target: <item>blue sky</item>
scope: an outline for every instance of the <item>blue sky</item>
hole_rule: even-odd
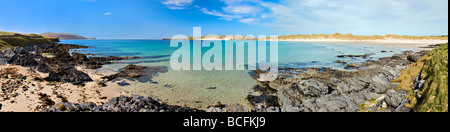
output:
[[[105,38],[126,38],[130,39],[137,38],[154,38],[171,37],[177,34],[192,36],[192,26],[201,26],[203,35],[209,34],[246,35],[250,34],[257,35],[279,35],[325,33],[351,33],[359,35],[380,35],[391,34],[414,35],[448,35],[448,0],[0,0],[0,31],[6,31],[28,33],[56,32],[75,33],[88,37]]]

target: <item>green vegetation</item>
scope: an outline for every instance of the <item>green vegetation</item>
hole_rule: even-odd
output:
[[[372,100],[367,100],[366,102],[361,104],[357,104],[357,106],[361,107],[360,108],[359,112],[371,112],[366,109],[368,109],[372,106],[375,106],[378,102],[378,100],[376,99],[370,99]],[[379,108],[380,109],[374,111],[374,112],[378,112],[386,109],[386,107],[383,107]]]
[[[16,46],[26,46],[32,44],[43,44],[48,43],[57,42],[59,41],[57,38],[42,36],[34,34],[21,34],[17,33],[7,32],[0,31],[0,49],[9,48]]]
[[[409,93],[407,97],[411,102],[406,106],[412,108],[417,112],[448,112],[448,43],[433,50],[426,55],[422,57],[419,61],[415,63],[410,65],[408,69],[404,70],[401,75],[398,79],[393,81],[400,83],[397,89],[401,89],[409,91]],[[419,76],[419,74],[423,74],[421,79],[426,80],[423,89],[419,90],[416,92],[413,88],[412,84],[415,77]]]
[[[67,33],[43,33],[39,35],[52,37],[54,38],[58,38],[63,40],[66,39],[66,40],[69,39],[69,40],[72,39],[96,39],[94,38],[87,38],[77,34]]]
[[[279,40],[284,40],[303,39],[328,39],[347,40],[387,40],[391,39],[402,40],[448,40],[448,35],[438,36],[410,36],[400,35],[390,34],[382,36],[380,35],[368,36],[354,35],[349,33],[347,34],[333,33],[335,34],[318,34],[304,35],[296,34],[298,35],[293,35],[279,36]]]

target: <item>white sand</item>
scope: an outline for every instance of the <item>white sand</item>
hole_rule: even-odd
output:
[[[424,47],[429,45],[436,44],[448,43],[448,40],[347,40],[327,39],[294,39],[292,40],[278,40],[281,41],[302,42],[313,42],[322,43],[341,44],[347,44],[345,45],[354,44],[355,44],[376,45],[390,47],[409,48],[417,48]]]
[[[3,107],[0,112],[14,111],[12,112],[32,112],[39,111],[41,106],[43,106],[43,102],[39,98],[39,93],[46,94],[50,96],[49,98],[56,103],[62,102],[62,99],[57,97],[60,95],[68,100],[69,102],[76,103],[93,102],[97,104],[101,104],[107,101],[107,99],[100,99],[104,97],[110,98],[120,96],[122,92],[120,88],[117,84],[107,83],[108,86],[104,87],[99,86],[98,83],[101,79],[102,75],[95,74],[91,73],[96,70],[89,71],[78,67],[79,70],[84,71],[95,81],[84,84],[87,84],[83,87],[74,85],[70,83],[51,83],[55,85],[47,85],[52,82],[42,81],[43,82],[36,81],[32,81],[34,77],[44,78],[48,76],[48,74],[41,73],[39,72],[33,73],[29,71],[29,68],[25,67],[18,66],[12,65],[0,65],[0,73],[4,71],[7,68],[12,68],[18,71],[14,72],[26,77],[24,85],[31,87],[25,92],[21,86],[12,93],[8,93],[9,99],[3,101],[5,94],[2,92],[0,92],[0,103]],[[15,79],[9,78],[0,78],[0,82],[2,86],[7,85],[10,81]],[[17,96],[11,96],[17,93]]]

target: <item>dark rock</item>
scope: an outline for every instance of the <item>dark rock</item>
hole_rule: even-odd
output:
[[[123,70],[116,74],[104,77],[103,78],[108,80],[109,81],[113,80],[117,78],[122,78],[137,79],[144,82],[149,81],[153,78],[153,76],[158,74],[159,73],[163,73],[168,71],[167,67],[150,67],[140,66],[131,64],[127,66],[123,69]]]
[[[347,58],[345,57],[353,58],[357,58],[361,57],[362,58],[367,58],[371,56],[368,54],[364,54],[366,55],[339,55],[336,57],[341,58]]]
[[[52,71],[51,66],[50,68],[47,64],[41,63],[40,62],[37,66],[37,71],[44,73],[50,73]]]
[[[105,82],[101,81],[97,83],[99,84],[98,85],[102,87],[106,87],[107,85],[106,86]]]
[[[361,66],[361,64],[353,63],[349,64],[346,64],[348,65],[344,68],[347,69],[351,69],[360,68]]]
[[[90,102],[85,102],[87,103],[83,103],[79,105],[81,110],[92,110],[96,107],[98,106],[94,103]]]
[[[8,63],[14,65],[18,65],[26,67],[30,67],[35,66],[38,64],[36,60],[35,60],[33,55],[15,55],[8,60]]]
[[[340,60],[338,60],[337,63],[339,63],[346,64],[347,62]]]
[[[217,87],[209,87],[206,89],[212,90],[217,89]]]
[[[120,82],[116,83],[120,86],[126,86],[131,85],[125,81]]]
[[[356,112],[362,110],[358,105],[377,99],[377,104],[363,110],[376,112],[383,108],[383,112],[392,111],[407,112],[411,110],[404,106],[408,100],[403,98],[409,93],[401,90],[393,91],[398,86],[392,81],[400,76],[402,70],[406,69],[412,62],[407,59],[409,55],[415,55],[422,56],[428,52],[418,52],[406,51],[400,54],[396,54],[391,57],[385,57],[378,60],[372,60],[362,64],[348,64],[347,67],[357,67],[356,71],[342,71],[330,69],[313,69],[315,68],[302,69],[303,72],[291,72],[297,69],[284,69],[279,72],[284,75],[277,78],[277,79],[268,83],[270,87],[277,90],[276,94],[281,110],[281,111],[296,112]],[[424,80],[420,80],[418,76],[413,85],[419,88],[423,85]],[[365,57],[357,55],[343,55],[339,58],[348,57]],[[366,57],[371,55],[365,55]],[[377,98],[384,97],[380,99]]]
[[[165,84],[164,87],[169,88],[173,88],[177,85],[171,84]]]
[[[407,58],[408,60],[413,62],[417,62],[421,57],[420,55],[408,55]]]
[[[7,63],[14,65],[18,65],[28,67],[35,68],[39,71],[44,73],[48,73],[51,75],[45,80],[63,82],[67,82],[75,84],[81,84],[87,81],[92,81],[92,79],[86,74],[80,71],[76,70],[75,66],[84,66],[89,69],[93,69],[100,68],[103,64],[108,64],[112,61],[127,59],[134,59],[140,57],[116,57],[112,56],[106,57],[96,57],[88,58],[85,54],[75,53],[70,54],[69,51],[73,49],[88,48],[87,46],[72,45],[66,44],[53,43],[49,43],[49,44],[31,45],[24,47],[17,47],[5,49],[0,51],[0,58],[7,60]],[[42,57],[46,54],[50,54],[55,57]]]
[[[79,71],[72,67],[66,67],[64,68],[58,68],[58,70],[56,71],[52,71],[48,74],[50,75],[44,80],[51,81],[55,81],[62,82],[73,83],[74,85],[78,85],[83,83],[93,81],[89,76],[89,75],[83,72]]]
[[[206,111],[191,108],[171,105],[166,104],[155,100],[149,97],[137,96],[129,97],[123,96],[113,98],[103,105],[97,105],[90,102],[81,104],[69,103],[59,103],[49,108],[44,109],[40,112],[204,112]]]

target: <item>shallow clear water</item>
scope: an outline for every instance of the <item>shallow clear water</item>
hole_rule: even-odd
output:
[[[173,52],[179,48],[170,48],[170,41],[164,40],[62,40],[62,43],[84,45],[94,47],[80,50],[76,52],[99,54],[98,56],[138,56],[143,58],[141,59],[119,61],[121,63],[104,66],[103,69],[108,69],[117,71],[129,64],[134,64],[146,66],[167,66],[170,70],[166,73],[162,73],[152,79],[153,82],[144,83],[138,82],[128,82],[133,85],[125,86],[123,89],[131,94],[136,94],[153,96],[173,104],[195,107],[205,107],[219,102],[226,103],[234,103],[247,104],[245,98],[250,94],[254,94],[252,88],[257,83],[250,75],[248,70],[240,71],[175,71],[170,68],[170,57]],[[278,47],[279,51],[279,67],[286,67],[295,68],[324,67],[338,69],[342,69],[346,66],[335,62],[339,59],[351,63],[360,63],[368,60],[367,59],[357,58],[337,58],[338,55],[358,55],[371,54],[370,59],[377,59],[383,57],[391,56],[402,51],[416,49],[383,47],[374,45],[354,45],[318,43],[300,42],[290,42],[280,41]],[[202,48],[203,53],[211,48]],[[382,50],[389,51],[382,54]],[[216,87],[216,89],[207,89],[211,87]],[[226,53],[231,51],[222,51]]]

